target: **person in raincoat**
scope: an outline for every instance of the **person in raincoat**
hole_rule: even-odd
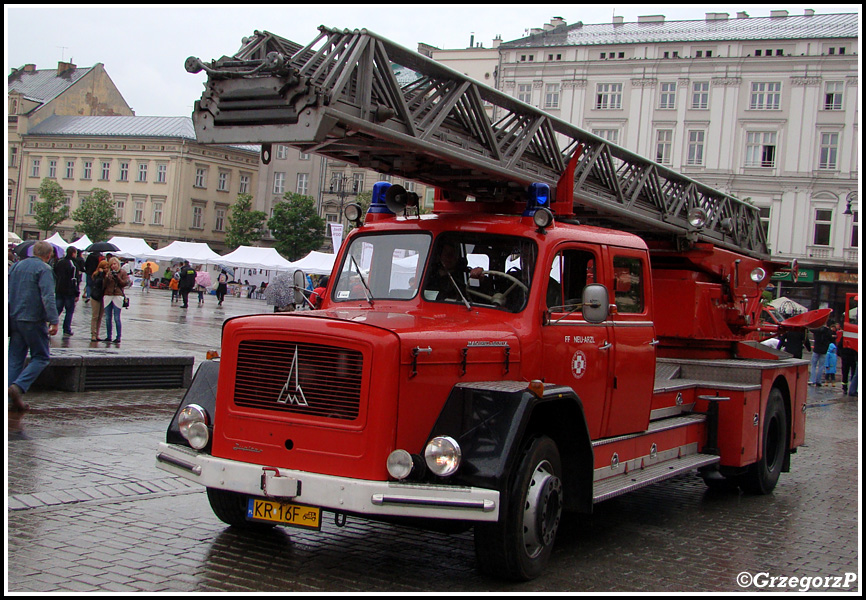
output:
[[[830,343],[826,354],[825,369],[825,385],[835,387],[837,358],[837,348],[835,343]]]

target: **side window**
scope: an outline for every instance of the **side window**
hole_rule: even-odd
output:
[[[645,304],[643,291],[644,287],[642,261],[638,258],[615,256],[613,260],[615,301],[618,313],[643,313]]]
[[[546,299],[548,308],[552,312],[580,312],[582,300],[583,290],[587,285],[596,281],[596,258],[592,253],[584,250],[567,250],[559,251],[554,259],[550,269]]]

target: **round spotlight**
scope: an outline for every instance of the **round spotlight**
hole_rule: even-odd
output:
[[[413,466],[413,460],[410,454],[406,450],[399,449],[392,452],[387,459],[387,470],[391,477],[398,480],[402,480],[407,478],[411,474]]]
[[[362,216],[362,209],[360,205],[355,203],[351,203],[344,208],[344,215],[348,221],[352,223],[356,223],[360,221]]]
[[[541,229],[544,229],[550,226],[554,222],[554,217],[551,211],[545,208],[538,208],[533,215],[533,220],[536,226],[537,226]]]
[[[460,465],[462,455],[459,445],[453,438],[446,436],[439,436],[434,438],[427,444],[424,454],[426,463],[429,469],[435,474],[443,477],[451,475],[456,472]]]
[[[707,212],[702,208],[696,207],[689,210],[688,215],[688,221],[691,226],[696,229],[702,229],[705,227],[707,218]]]
[[[750,277],[753,282],[758,283],[764,280],[766,276],[766,272],[762,267],[757,267],[750,272]]]

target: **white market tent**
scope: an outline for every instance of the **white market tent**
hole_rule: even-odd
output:
[[[139,256],[139,258],[161,261],[168,261],[174,258],[182,258],[189,261],[192,264],[218,264],[221,259],[220,255],[215,252],[205,243],[175,241],[163,248],[151,251],[145,255]]]
[[[93,243],[88,236],[84,234],[77,240],[69,244],[79,250],[84,250]]]
[[[291,264],[295,269],[299,269],[308,274],[325,275],[330,275],[333,269],[336,258],[335,254],[317,252],[312,250],[309,255]]]
[[[138,259],[150,258],[150,254],[154,252],[153,248],[140,238],[136,238],[119,236],[115,236],[107,241],[120,249],[112,253],[116,256],[129,259],[133,258]]]
[[[69,243],[65,241],[59,233],[55,233],[54,235],[49,238],[44,241],[46,241],[65,250],[69,245]]]
[[[295,271],[295,266],[283,257],[273,248],[242,246],[232,252],[216,259],[208,261],[208,264],[226,266],[237,268],[247,268],[283,271]]]

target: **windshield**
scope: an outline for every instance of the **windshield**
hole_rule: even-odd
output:
[[[446,233],[437,238],[430,265],[427,272],[423,294],[425,300],[438,302],[461,303],[467,306],[478,305],[490,306],[513,312],[522,311],[528,299],[537,253],[536,243],[526,239],[512,236],[471,233]]]
[[[361,236],[354,238],[347,252],[337,281],[334,287],[333,297],[335,301],[390,299],[413,299],[417,293],[420,276],[427,258],[431,242],[431,236],[427,234],[389,234]]]

